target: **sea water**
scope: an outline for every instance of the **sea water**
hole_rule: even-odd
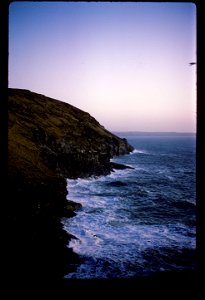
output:
[[[62,220],[65,229],[77,238],[70,241],[68,247],[72,248],[74,252],[78,253],[82,262],[76,266],[76,271],[69,273],[64,277],[69,278],[135,278],[158,272],[177,270],[195,270],[196,229],[196,214],[195,207],[196,203],[195,174],[195,136],[140,136],[121,134],[120,137],[125,138],[136,149],[130,154],[113,158],[113,162],[124,164],[133,168],[132,169],[116,170],[109,175],[85,179],[67,180],[69,194],[67,198],[82,204],[82,208],[78,210],[76,216],[72,218],[66,218]]]

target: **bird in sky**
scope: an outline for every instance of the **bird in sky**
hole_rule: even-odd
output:
[[[190,62],[189,65],[191,66],[196,64],[196,62]]]

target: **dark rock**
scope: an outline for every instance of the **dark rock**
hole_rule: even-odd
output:
[[[117,169],[121,170],[126,169],[134,169],[134,168],[129,166],[117,163],[111,162],[111,165],[112,169]]]
[[[83,206],[79,203],[73,202],[74,201],[67,200],[67,204],[65,205],[64,210],[63,216],[66,217],[72,217],[76,215],[75,211],[81,208]]]
[[[116,155],[126,154],[133,151],[133,147],[129,145],[125,139],[121,139],[108,131],[86,112],[66,103],[43,96],[26,90],[16,89],[8,89],[8,196],[7,227],[8,231],[6,244],[8,245],[8,259],[7,263],[8,277],[17,280],[20,271],[33,282],[46,278],[61,279],[71,266],[75,265],[79,258],[67,246],[71,236],[65,232],[61,223],[61,218],[65,216],[72,217],[76,209],[80,208],[79,204],[66,200],[67,191],[65,178],[87,177],[91,175],[99,175],[108,174],[117,165],[110,162],[110,158]]]

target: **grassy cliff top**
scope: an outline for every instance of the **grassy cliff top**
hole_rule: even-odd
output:
[[[61,222],[61,216],[72,216],[74,211],[80,205],[67,200],[67,191],[66,178],[86,177],[92,175],[100,175],[107,174],[113,169],[109,159],[114,155],[129,153],[133,149],[126,141],[110,133],[86,112],[66,103],[26,90],[16,89],[8,89],[8,182],[8,213],[7,218],[8,236],[7,243],[9,256],[8,269],[15,280],[19,275],[19,269],[34,281],[39,278],[61,278],[77,258],[67,246],[70,236],[64,231]]]
[[[94,118],[90,114],[79,109],[67,103],[57,100],[27,90],[8,88],[8,94],[9,122],[8,126],[9,170],[10,174],[14,172],[19,172],[24,174],[29,178],[41,179],[43,177],[55,177],[66,173],[67,177],[74,171],[77,176],[82,174],[80,168],[84,166],[84,169],[92,167],[90,163],[84,164],[89,161],[98,166],[105,164],[114,155],[129,153],[133,148],[123,139],[121,139],[107,130]],[[79,175],[77,169],[77,165],[79,169]],[[67,168],[68,173],[64,172]]]

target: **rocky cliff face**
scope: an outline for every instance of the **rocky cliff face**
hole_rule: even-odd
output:
[[[25,257],[28,257],[28,264],[24,264],[26,273],[29,269],[32,274],[37,277],[42,276],[61,277],[67,266],[65,261],[78,259],[66,246],[69,238],[63,230],[60,221],[61,216],[72,216],[76,207],[75,203],[67,203],[66,178],[74,178],[109,174],[113,167],[118,167],[110,162],[110,158],[116,155],[128,154],[133,148],[125,139],[121,139],[108,131],[86,112],[66,103],[43,96],[26,90],[16,89],[8,89],[8,155],[9,187],[8,191],[9,201],[8,226],[11,232],[8,243],[10,249],[11,273],[21,267],[25,261]]]
[[[20,170],[24,171],[24,167],[31,168],[36,174],[43,173],[47,176],[59,176],[65,178],[83,177],[93,175],[108,174],[111,169],[109,159],[115,155],[126,154],[134,149],[129,145],[125,139],[121,139],[109,132],[87,113],[66,103],[56,100],[25,90],[9,89],[9,165],[15,166]]]

